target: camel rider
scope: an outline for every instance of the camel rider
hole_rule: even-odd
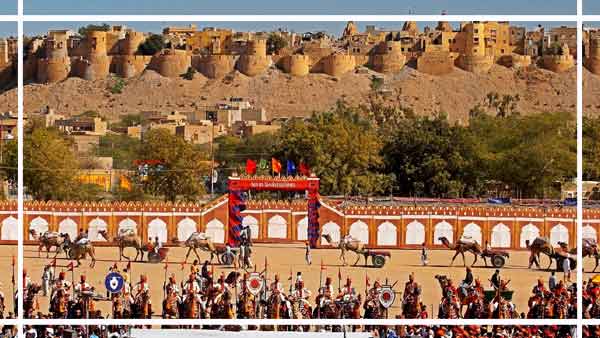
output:
[[[66,275],[64,271],[61,271],[58,277],[54,282],[53,288],[51,294],[50,299],[53,299],[55,294],[60,290],[64,290],[64,293],[67,294],[71,287],[71,281],[70,283],[67,279],[66,281]]]
[[[470,267],[466,267],[466,275],[459,287],[460,291],[462,295],[466,296],[468,292],[468,289],[472,286],[474,279],[472,272]]]
[[[181,300],[181,294],[177,283],[174,274],[172,274],[169,278],[169,280],[165,287],[165,289],[167,296],[169,296],[173,294],[177,297],[177,301],[180,302]]]
[[[483,297],[484,295],[484,289],[478,277],[475,281],[474,290],[478,295],[479,297]]]
[[[568,291],[564,283],[565,282],[561,280],[558,284],[553,291],[554,291],[555,296],[565,295],[568,294]]]
[[[80,277],[80,282],[76,284],[74,288],[74,292],[77,297],[78,300],[82,298],[84,292],[90,292],[93,290],[92,286],[88,283],[86,281],[86,275],[82,274]]]
[[[134,298],[136,299],[145,293],[150,293],[149,286],[146,275],[140,275],[140,280],[136,285]],[[148,300],[148,304],[150,304],[150,297]]]
[[[272,295],[275,296],[280,297],[283,302],[285,300],[285,296],[283,287],[278,274],[276,274],[273,281],[270,286],[270,290]]]
[[[541,279],[542,278],[538,279],[536,286],[532,289],[532,293],[538,295],[545,295],[547,291],[545,288],[543,280]]]
[[[25,300],[28,296],[27,291],[32,284],[31,278],[29,276],[26,269],[24,267],[23,270],[23,295]],[[18,293],[18,291],[16,291],[15,294],[15,300]]]
[[[292,293],[293,297],[307,306],[310,306],[309,299],[312,295],[311,291],[304,287],[304,283],[302,279],[296,281],[295,287]]]
[[[83,228],[79,228],[79,233],[75,241],[75,244],[80,245],[86,245],[89,241],[87,232],[84,231]]]
[[[185,283],[183,287],[183,293],[187,295],[188,293],[196,294],[200,293],[200,287],[196,279],[196,275],[194,273],[190,273],[188,279]]]
[[[195,277],[197,281],[200,281],[201,276],[200,275],[200,267],[198,259],[195,259],[190,267],[190,273],[195,275],[197,277]]]
[[[444,290],[445,294],[451,293],[453,296],[457,296],[457,291],[456,287],[455,287],[452,279],[448,279],[447,284]]]
[[[340,292],[337,297],[339,299],[344,299],[351,300],[355,298],[356,296],[356,291],[354,287],[352,285],[352,280],[349,278],[347,278],[346,283],[342,289],[341,288]]]
[[[377,280],[376,280],[373,285],[373,287],[369,289],[368,294],[368,298],[374,299],[378,300],[379,295],[381,291],[381,285],[379,281]]]
[[[320,303],[319,306],[322,307],[331,302],[331,301],[334,297],[334,290],[331,277],[326,277],[325,285],[319,290],[320,299]]]

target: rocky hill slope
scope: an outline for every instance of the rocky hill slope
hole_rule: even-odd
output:
[[[310,74],[304,77],[294,77],[272,68],[263,75],[251,78],[236,72],[223,79],[210,80],[197,73],[192,81],[181,78],[165,78],[152,71],[146,71],[138,77],[125,80],[126,84],[121,94],[112,94],[109,89],[114,78],[91,82],[75,77],[51,85],[29,84],[25,85],[25,112],[36,112],[48,105],[60,113],[77,114],[89,110],[100,112],[110,120],[118,119],[119,115],[144,111],[188,111],[226,99],[232,96],[248,98],[256,105],[266,108],[269,117],[292,116],[306,116],[314,111],[327,109],[341,99],[351,104],[364,103],[375,97],[387,103],[412,107],[417,114],[430,114],[437,111],[446,111],[452,120],[466,121],[470,109],[483,100],[487,93],[493,92],[520,96],[518,110],[523,114],[554,111],[576,112],[576,69],[560,74],[538,69],[530,70],[515,70],[496,65],[486,74],[478,75],[457,69],[452,73],[444,76],[431,76],[406,67],[400,74],[386,75],[378,93],[372,87],[372,78],[375,73],[365,70],[335,78],[324,74]],[[0,108],[16,110],[16,89],[0,95]],[[600,88],[600,79],[596,88]]]

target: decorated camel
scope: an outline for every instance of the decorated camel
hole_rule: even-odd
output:
[[[354,239],[350,236],[348,236],[343,240],[339,242],[333,241],[330,234],[323,234],[322,237],[331,245],[341,250],[340,258],[343,262],[344,266],[348,264],[347,263],[345,257],[346,252],[351,251],[357,253],[357,258],[354,264],[355,267],[360,259],[360,255],[364,255],[366,251],[366,249],[363,243],[356,239]],[[367,264],[367,256],[365,254],[365,265]]]
[[[598,246],[598,244],[595,239],[584,238],[583,240],[582,255],[583,258],[589,257],[593,257],[595,260],[595,264],[594,268],[591,272],[595,272],[599,264],[600,258],[600,254]]]
[[[119,230],[118,235],[111,240],[109,236],[107,231],[103,229],[98,231],[99,234],[108,241],[116,242],[119,248],[119,260],[121,261],[123,257],[130,261],[130,258],[124,254],[124,248],[130,247],[136,249],[136,255],[133,261],[137,261],[139,256],[141,255],[140,259],[143,261],[144,257],[144,251],[147,251],[147,248],[143,244],[141,237],[132,230]]]
[[[537,259],[542,254],[546,255],[549,259],[549,264],[546,270],[549,270],[554,260],[556,260],[559,265],[561,264],[563,259],[569,259],[571,263],[576,261],[572,258],[573,253],[577,254],[576,253],[576,249],[568,250],[566,243],[562,242],[558,243],[560,250],[555,249],[552,245],[547,238],[540,237],[536,237],[533,242],[529,243],[528,248],[530,252],[530,256],[529,269],[534,262],[539,268],[539,264],[537,264]]]
[[[446,237],[439,237],[439,239],[444,246],[451,250],[455,250],[455,254],[451,261],[450,266],[452,266],[455,259],[459,254],[462,256],[464,266],[466,267],[465,252],[471,252],[474,256],[474,260],[471,266],[474,266],[478,260],[478,256],[479,256],[483,253],[481,246],[475,241],[468,241],[460,240],[455,244],[451,243]]]
[[[64,243],[63,246],[66,250],[68,258],[77,261],[77,266],[81,265],[80,260],[86,258],[89,254],[91,260],[89,267],[94,267],[96,261],[95,254],[95,249],[90,241],[85,241],[85,243],[77,241],[77,242],[72,241],[68,233],[61,233],[60,235],[63,239]]]
[[[38,251],[38,257],[40,257],[42,248],[45,248],[47,252],[47,259],[49,256],[49,252],[52,247],[56,247],[56,252],[55,257],[61,252],[62,246],[64,242],[64,238],[60,236],[59,232],[46,231],[40,235],[36,231],[35,229],[30,229],[29,232],[32,238],[39,242]]]

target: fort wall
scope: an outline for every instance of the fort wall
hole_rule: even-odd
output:
[[[481,74],[489,71],[494,63],[494,59],[493,55],[486,55],[474,54],[470,55],[462,54],[456,60],[456,65],[463,70],[477,74]]]
[[[438,76],[450,73],[454,70],[454,59],[450,53],[441,49],[437,50],[431,49],[424,53],[417,60],[417,70],[421,72],[433,75]]]
[[[167,77],[177,77],[182,75],[187,72],[188,69],[191,65],[191,58],[185,51],[169,49],[153,56],[148,68],[157,72],[161,75]]]
[[[248,41],[248,45],[245,53],[240,56],[237,63],[237,69],[242,73],[250,77],[259,75],[265,72],[268,67],[271,66],[272,62],[271,58],[266,55],[266,40],[262,39],[258,40],[252,40]]]
[[[546,55],[542,57],[541,62],[542,67],[553,72],[559,73],[567,71],[575,66],[575,62],[573,56],[569,54],[565,55]]]
[[[309,74],[310,70],[311,58],[307,55],[297,54],[285,56],[281,59],[280,63],[285,73],[287,73],[296,76],[304,76]]]
[[[353,55],[343,54],[339,54],[335,53],[337,54],[332,54],[326,57],[322,60],[323,64],[323,72],[329,75],[334,76],[340,76],[353,70],[356,66],[355,58]]]
[[[372,56],[371,67],[376,71],[382,73],[396,73],[401,71],[406,62],[406,58],[402,51],[402,44],[398,41],[388,41],[381,44],[375,49],[376,53]]]
[[[600,74],[600,37],[597,36],[590,40],[589,47],[589,53],[588,57],[584,61],[584,66],[591,72],[595,74]]]
[[[201,73],[208,78],[215,79],[223,78],[226,75],[230,73],[235,69],[236,57],[232,55],[209,55],[207,56],[196,56],[192,57],[192,65]]]

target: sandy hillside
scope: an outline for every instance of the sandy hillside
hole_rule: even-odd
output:
[[[250,98],[257,105],[266,108],[269,117],[288,116],[305,116],[316,110],[328,109],[338,100],[343,99],[352,104],[363,103],[377,95],[371,88],[372,72],[349,73],[337,78],[322,74],[310,74],[304,77],[293,77],[271,68],[263,75],[251,78],[236,72],[222,80],[210,80],[197,73],[192,81],[179,78],[165,78],[152,71],[147,71],[137,77],[127,80],[123,94],[111,94],[107,89],[113,81],[109,79],[90,82],[79,78],[71,78],[51,85],[29,84],[25,86],[25,112],[37,111],[48,105],[62,113],[77,114],[87,110],[98,111],[113,120],[121,114],[152,110],[169,111],[192,111],[195,107],[211,104],[232,96]],[[384,87],[387,91],[384,101],[411,107],[419,114],[427,114],[440,110],[446,111],[453,120],[465,120],[469,110],[483,99],[488,92],[503,94],[520,95],[519,111],[526,113],[557,111],[575,111],[576,93],[576,74],[575,69],[561,75],[544,70],[518,71],[495,65],[487,74],[477,75],[457,69],[453,73],[443,76],[431,76],[407,67],[400,73],[386,76]],[[16,109],[15,90],[0,95],[0,104],[3,109]]]
[[[584,66],[583,71],[583,100],[584,114],[588,114],[597,115],[600,113],[600,76],[589,72]]]

